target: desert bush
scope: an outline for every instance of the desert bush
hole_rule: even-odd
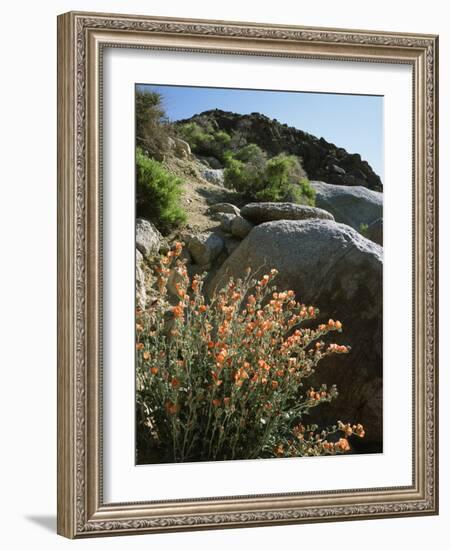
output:
[[[302,323],[316,319],[319,310],[297,302],[292,291],[278,292],[273,284],[277,272],[273,270],[256,281],[248,271],[245,279],[231,280],[207,302],[203,293],[204,277],[199,275],[189,278],[184,261],[179,260],[183,245],[179,243],[154,265],[150,277],[154,298],[150,308],[137,311],[136,339],[137,373],[137,408],[138,438],[142,463],[150,455],[155,462],[172,462],[302,456],[313,456],[346,452],[350,450],[349,440],[353,435],[364,437],[363,426],[337,422],[335,426],[320,430],[318,426],[305,423],[304,418],[311,409],[337,398],[336,386],[313,388],[306,383],[322,358],[334,354],[348,354],[349,347],[326,342],[322,339],[330,332],[341,331],[341,323],[332,319],[314,328],[301,328]],[[169,300],[168,281],[175,282],[176,302]]]
[[[137,91],[135,104],[136,114],[136,136],[137,146],[147,153],[147,155],[158,160],[163,160],[165,154],[169,148],[169,139],[173,134],[173,129],[167,118],[164,110],[162,106],[162,96],[156,92],[148,91]]]
[[[264,176],[264,167],[252,162],[244,162],[236,158],[229,152],[225,157],[226,168],[224,172],[224,182],[225,186],[238,192],[246,198],[255,198],[258,186],[260,186]]]
[[[268,160],[265,170],[264,186],[256,192],[255,199],[262,201],[268,201],[281,202],[285,201],[306,204],[314,204],[314,195],[312,201],[310,196],[304,195],[304,189],[310,187],[308,182],[305,178],[305,174],[298,157],[291,155],[280,154]]]
[[[225,156],[227,167],[224,174],[225,185],[236,190],[247,198],[256,201],[291,202],[313,206],[315,202],[315,192],[307,179],[299,158],[292,155],[280,154],[268,160],[264,152],[255,144],[249,144],[233,154],[229,151]]]
[[[315,206],[316,195],[316,191],[311,185],[307,178],[301,178],[297,184],[300,189],[300,197],[297,202],[301,204],[305,204],[311,206]]]
[[[189,122],[178,125],[178,133],[184,140],[188,142],[193,152],[200,155],[211,156],[215,157],[220,160],[223,160],[224,153],[228,149],[231,138],[227,132],[220,130],[216,130],[210,125],[201,125],[195,122]]]
[[[234,158],[241,161],[246,163],[250,163],[263,169],[265,165],[267,160],[267,156],[265,152],[256,144],[250,143],[241,148],[234,153]]]
[[[361,223],[359,227],[359,233],[363,236],[367,238],[368,236],[368,228],[369,228],[368,224],[364,223]]]
[[[139,148],[137,148],[136,157],[136,204],[137,216],[149,219],[163,232],[179,225],[185,221],[186,216],[180,205],[180,199],[182,191],[182,181],[164,168],[163,164],[149,157]]]
[[[194,122],[187,122],[189,123],[184,123],[177,126],[177,130],[179,134],[184,140],[188,142],[193,152],[198,153],[206,147],[208,147],[211,140],[210,134],[203,129],[200,125]]]
[[[224,174],[224,182],[227,187],[237,191],[247,198],[256,198],[256,193],[261,186],[265,176],[265,171],[267,160],[267,156],[257,144],[248,144],[234,153],[230,149],[225,153],[224,158],[226,168]]]

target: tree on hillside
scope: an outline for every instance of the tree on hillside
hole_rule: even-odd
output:
[[[136,144],[149,156],[161,161],[168,148],[168,138],[172,135],[172,130],[162,105],[162,97],[158,92],[137,90],[136,95],[135,109],[136,115]]]

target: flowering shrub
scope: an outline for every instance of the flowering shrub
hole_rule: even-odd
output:
[[[151,449],[160,462],[170,462],[303,456],[343,453],[350,450],[349,438],[354,435],[364,437],[364,427],[340,422],[322,431],[317,426],[304,424],[303,417],[312,408],[337,397],[336,386],[312,388],[306,382],[322,358],[331,354],[346,354],[350,349],[344,345],[326,344],[323,339],[328,333],[341,330],[341,323],[332,319],[316,328],[301,328],[302,323],[315,318],[319,310],[297,302],[293,291],[278,292],[272,283],[277,273],[274,269],[259,280],[252,279],[249,271],[243,280],[231,280],[207,302],[203,293],[204,277],[197,275],[190,279],[184,262],[179,258],[183,245],[178,244],[152,268],[150,285],[154,291],[152,304],[145,310],[138,309],[136,329],[138,445]]]

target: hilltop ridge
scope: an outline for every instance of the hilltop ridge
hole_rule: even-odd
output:
[[[239,133],[243,141],[256,144],[270,156],[282,153],[291,154],[301,157],[303,166],[310,180],[319,180],[336,185],[361,186],[377,191],[383,191],[382,181],[372,168],[368,162],[362,159],[360,154],[348,152],[343,148],[320,138],[260,113],[240,114],[219,109],[214,109],[202,112],[187,119],[176,121],[175,126],[195,121],[199,126],[212,128],[216,131],[224,131],[231,134]]]

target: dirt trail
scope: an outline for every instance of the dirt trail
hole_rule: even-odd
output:
[[[229,202],[238,206],[243,205],[242,200],[236,192],[227,189],[215,184],[213,184],[202,178],[200,170],[201,166],[199,161],[195,158],[191,160],[170,157],[163,162],[169,170],[183,181],[184,185],[181,203],[183,208],[187,214],[187,225],[183,228],[193,232],[201,232],[209,230],[218,226],[218,222],[210,218],[207,214],[207,210],[210,205],[222,202]]]

